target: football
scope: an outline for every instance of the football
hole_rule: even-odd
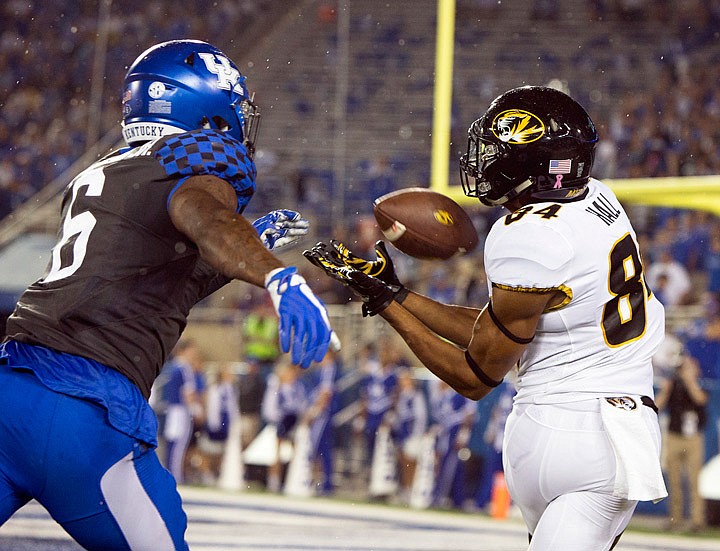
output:
[[[387,240],[399,250],[415,258],[432,260],[445,259],[472,251],[478,245],[478,234],[470,218],[460,205],[450,198],[442,194],[426,188],[415,187],[398,190],[379,197],[374,202],[373,212],[380,229]]]

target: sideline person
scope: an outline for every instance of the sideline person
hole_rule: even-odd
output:
[[[705,461],[705,430],[707,422],[707,410],[708,394],[701,386],[699,361],[684,350],[684,345],[679,343],[680,352],[673,373],[663,381],[657,396],[657,407],[668,414],[668,425],[664,440],[667,468],[667,477],[669,492],[669,509],[668,530],[677,531],[685,528],[685,505],[687,500],[689,508],[690,523],[689,530],[696,532],[706,528],[706,510],[705,501],[699,492],[699,476]]]

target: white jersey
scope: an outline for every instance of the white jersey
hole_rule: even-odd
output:
[[[653,396],[653,375],[651,358],[664,337],[664,308],[646,287],[636,236],[628,218],[613,192],[598,180],[590,180],[586,197],[571,202],[530,204],[498,220],[489,232],[485,249],[485,266],[490,287],[497,287],[533,291],[557,289],[566,295],[565,301],[541,315],[535,337],[519,361],[516,403],[554,403],[580,400],[592,396],[642,395]]]

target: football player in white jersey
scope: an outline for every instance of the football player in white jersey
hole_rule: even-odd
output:
[[[497,221],[487,236],[484,258],[491,298],[482,309],[442,304],[410,291],[399,282],[384,244],[378,241],[376,261],[358,259],[342,243],[318,244],[304,255],[328,274],[345,283],[363,297],[365,314],[380,314],[403,337],[420,361],[431,371],[465,396],[480,400],[499,384],[510,370],[517,369],[517,394],[506,428],[502,459],[510,493],[521,511],[529,531],[531,551],[606,551],[615,547],[639,500],[658,500],[667,496],[659,463],[660,433],[654,402],[651,358],[664,336],[664,309],[645,284],[641,257],[634,229],[612,190],[590,176],[598,134],[587,112],[568,95],[552,88],[528,86],[510,90],[493,101],[484,115],[470,126],[468,152],[460,160],[464,192],[490,206],[503,205],[510,213]]]

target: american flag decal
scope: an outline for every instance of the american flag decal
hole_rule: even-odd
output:
[[[564,160],[549,160],[549,174],[570,174],[571,172],[572,161],[569,158]]]

